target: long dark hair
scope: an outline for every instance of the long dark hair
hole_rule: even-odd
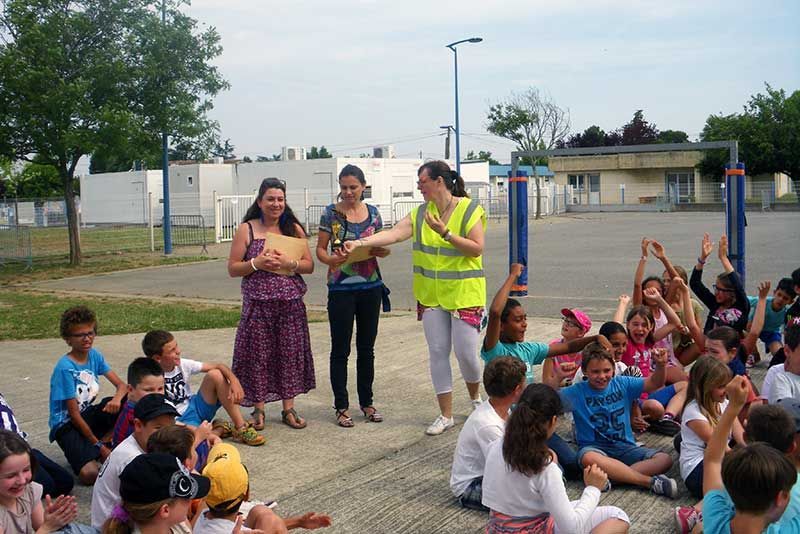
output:
[[[266,178],[262,182],[259,188],[256,200],[248,209],[242,221],[243,223],[255,219],[263,220],[263,213],[258,203],[268,189],[280,189],[286,196],[286,187],[284,182],[276,178]],[[303,227],[286,201],[283,214],[279,217],[279,229],[283,235],[295,237],[305,237],[305,232],[301,230],[300,235],[297,235],[297,227]]]
[[[528,385],[522,394],[506,425],[503,446],[503,456],[506,463],[514,470],[527,476],[531,476],[540,472],[553,460],[547,444],[547,431],[553,417],[563,413],[562,403],[558,394],[549,386],[539,383]]]
[[[445,162],[440,160],[435,160],[423,164],[418,170],[418,177],[426,170],[431,180],[435,180],[442,178],[446,187],[454,196],[461,197],[469,197],[465,187],[463,178],[449,168]]]

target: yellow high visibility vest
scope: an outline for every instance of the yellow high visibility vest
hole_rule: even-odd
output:
[[[425,211],[438,216],[438,210],[434,202],[429,202],[413,209],[411,215],[413,243],[412,250],[413,274],[413,291],[417,301],[426,307],[440,307],[446,310],[453,310],[486,305],[486,283],[482,263],[482,256],[474,257],[466,257],[425,223]],[[481,223],[486,230],[485,212],[476,199],[461,198],[456,206],[446,225],[452,235],[466,237],[475,224]]]

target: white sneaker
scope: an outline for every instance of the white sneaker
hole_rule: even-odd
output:
[[[477,409],[484,401],[480,396],[476,399],[471,399],[471,402],[473,410]]]
[[[426,429],[426,434],[433,436],[441,434],[448,429],[454,427],[454,422],[453,418],[447,418],[440,414],[431,425]]]

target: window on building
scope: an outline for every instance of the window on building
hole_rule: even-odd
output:
[[[371,199],[372,197],[372,187],[373,186],[370,185],[366,186],[363,194],[363,198],[366,199]]]
[[[191,176],[187,176],[187,185],[188,187],[192,187],[193,185],[193,177]]]
[[[695,194],[696,196],[695,188],[694,175],[694,171],[671,171],[666,173],[666,184],[668,194],[673,201],[677,203],[687,203],[696,201]],[[721,194],[719,194],[720,198],[715,200],[721,200]]]

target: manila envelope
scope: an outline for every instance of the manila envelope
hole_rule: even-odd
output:
[[[284,254],[291,260],[300,260],[308,247],[308,243],[306,239],[291,237],[280,234],[271,233],[267,233],[264,246],[264,250],[277,250]],[[275,271],[270,271],[282,275],[290,275],[295,274],[288,270],[279,270]]]

